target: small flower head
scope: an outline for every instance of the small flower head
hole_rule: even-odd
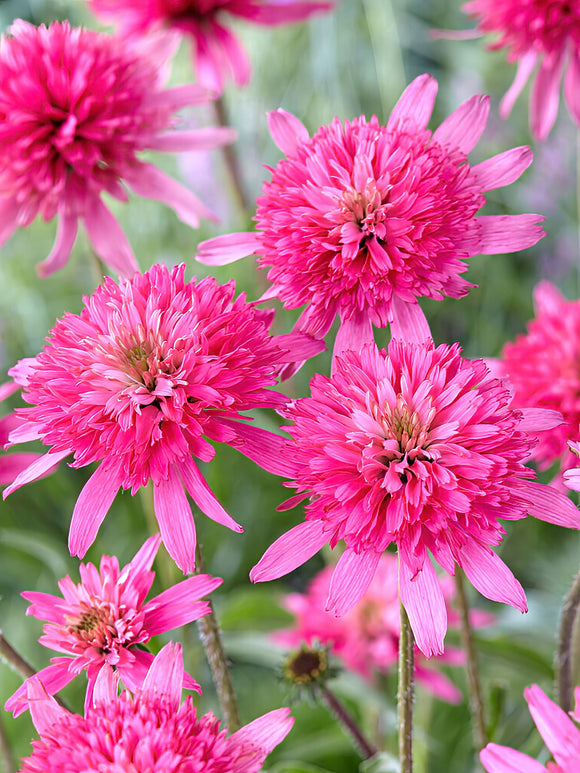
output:
[[[560,85],[565,70],[564,94],[568,108],[576,123],[580,123],[580,10],[577,2],[565,0],[476,0],[471,0],[463,5],[463,10],[478,21],[478,29],[483,33],[496,35],[495,41],[490,45],[491,49],[507,48],[507,61],[519,64],[516,78],[503,100],[500,109],[502,116],[507,117],[533,71],[537,68],[530,101],[530,125],[534,136],[541,140],[547,137],[555,121],[558,110]]]
[[[342,320],[336,351],[354,348],[372,340],[372,324],[380,328],[392,322],[395,336],[420,341],[429,336],[428,325],[418,305],[417,298],[463,297],[471,286],[462,276],[467,270],[466,259],[479,253],[492,254],[519,250],[535,244],[543,235],[537,215],[475,216],[486,201],[485,192],[515,181],[531,162],[530,148],[515,148],[471,167],[466,158],[484,130],[490,105],[487,97],[476,96],[463,104],[433,132],[427,129],[437,90],[437,81],[425,74],[411,83],[395,107],[386,126],[362,117],[321,127],[311,139],[299,120],[281,109],[270,115],[270,128],[275,141],[288,157],[277,164],[258,201],[256,234],[221,236],[200,244],[198,259],[207,264],[221,264],[255,252],[273,287],[265,295],[279,298],[289,310],[306,305],[297,329],[320,337],[329,330],[336,315]]]
[[[79,773],[110,770],[143,773],[158,771],[165,773],[259,773],[266,757],[287,735],[293,724],[288,709],[282,708],[265,714],[231,735],[221,729],[219,720],[210,713],[199,718],[189,696],[180,706],[183,673],[181,648],[170,643],[163,648],[150,667],[142,687],[132,697],[126,690],[118,696],[115,681],[109,676],[100,680],[95,695],[95,703],[83,717],[65,711],[45,692],[38,678],[32,679],[28,694],[33,720],[41,738],[33,743],[33,754],[24,761],[19,773]]]
[[[44,276],[64,266],[75,240],[79,220],[83,221],[89,238],[96,252],[114,271],[130,277],[138,267],[124,232],[100,198],[103,191],[123,202],[127,200],[126,185],[137,194],[165,202],[189,225],[197,228],[200,216],[212,216],[193,194],[151,164],[138,159],[139,153],[147,149],[178,150],[212,147],[233,140],[232,130],[174,131],[176,109],[208,99],[199,87],[162,88],[159,72],[168,51],[161,41],[138,50],[109,35],[69,26],[68,22],[55,22],[47,28],[16,21],[0,42],[0,243],[4,242],[18,226],[27,227],[39,214],[46,222],[58,216],[57,237],[51,254],[38,270]]]
[[[511,392],[498,380],[491,377],[484,362],[462,359],[458,345],[409,344],[392,339],[387,352],[369,345],[338,358],[333,377],[315,376],[311,384],[312,397],[295,401],[287,408],[294,425],[287,428],[294,440],[286,453],[295,460],[298,471],[292,484],[299,492],[288,504],[307,498],[306,519],[272,544],[250,575],[254,581],[273,579],[295,569],[329,541],[331,549],[342,539],[347,547],[335,567],[325,609],[341,616],[362,598],[371,581],[384,551],[392,542],[398,546],[400,596],[409,616],[419,649],[426,655],[441,654],[447,625],[445,600],[429,554],[451,575],[459,564],[475,587],[486,597],[526,610],[524,591],[491,547],[500,543],[504,531],[498,519],[519,519],[528,514],[580,529],[580,513],[564,495],[531,481],[535,473],[524,465],[535,443],[528,432],[555,425],[553,412],[534,411],[530,417],[510,407]]]
[[[567,301],[554,286],[545,280],[535,288],[534,297],[536,316],[528,325],[528,334],[518,336],[514,343],[507,343],[504,348],[500,365],[501,373],[507,377],[514,392],[513,407],[552,409],[562,414],[564,422],[559,426],[539,434],[539,442],[533,452],[533,458],[537,460],[541,469],[548,468],[555,460],[560,459],[564,470],[575,465],[576,459],[569,451],[567,442],[578,438],[578,427],[580,423],[580,301]]]
[[[524,691],[530,712],[539,731],[554,758],[555,762],[548,762],[546,767],[524,754],[511,748],[490,743],[480,752],[481,761],[487,773],[512,773],[516,771],[523,773],[577,773],[580,759],[580,731],[571,719],[557,704],[550,700],[536,684]],[[576,713],[571,715],[576,721],[580,721],[580,688],[576,689]]]
[[[81,583],[75,584],[68,575],[59,582],[62,598],[34,591],[21,594],[32,603],[26,613],[47,621],[40,643],[50,649],[72,656],[53,658],[52,665],[37,673],[47,693],[53,694],[61,689],[83,670],[87,672],[88,682],[86,705],[91,706],[95,684],[102,669],[113,668],[131,692],[141,687],[153,656],[142,647],[154,636],[184,625],[207,614],[210,610],[209,603],[199,599],[220,585],[223,580],[205,575],[195,575],[174,586],[147,602],[144,601],[156,576],[151,567],[160,544],[160,537],[150,537],[127,566],[120,568],[116,557],[102,556],[99,570],[92,564],[80,565]],[[15,717],[27,708],[27,681],[7,702],[6,710],[14,710]],[[187,675],[185,686],[199,691],[198,684]]]
[[[32,406],[21,410],[24,425],[11,439],[16,442],[38,438],[51,449],[41,460],[16,478],[5,494],[40,475],[44,467],[73,454],[73,467],[102,462],[80,494],[72,518],[69,544],[72,554],[85,555],[119,488],[136,490],[153,480],[154,504],[164,544],[182,570],[194,569],[195,528],[184,488],[207,516],[237,531],[242,530],[215,499],[193,459],[209,462],[216,453],[209,440],[229,443],[273,473],[287,476],[293,470],[279,453],[283,438],[251,426],[243,412],[255,408],[279,408],[287,399],[271,389],[283,364],[320,352],[320,343],[298,335],[272,337],[267,333],[274,312],[259,310],[241,295],[234,299],[234,282],[221,286],[210,277],[198,282],[184,280],[184,264],[171,270],[158,264],[144,274],[117,284],[109,278],[87,299],[81,315],[67,314],[55,325],[43,350],[28,369],[24,398]]]
[[[227,80],[233,79],[238,86],[244,86],[250,79],[250,64],[246,53],[239,41],[227,25],[233,18],[268,26],[300,21],[317,12],[330,10],[335,3],[329,1],[319,2],[312,0],[286,0],[282,4],[277,0],[90,0],[90,5],[94,13],[107,22],[117,24],[125,34],[136,37],[157,29],[170,29],[191,42],[194,67],[199,84],[220,94]]]
[[[283,665],[283,675],[287,681],[299,686],[307,686],[321,683],[333,675],[329,667],[328,650],[312,641],[311,645],[302,643],[298,649],[289,653]]]

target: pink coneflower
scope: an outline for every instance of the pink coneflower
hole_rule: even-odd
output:
[[[102,556],[99,570],[92,564],[80,564],[81,583],[75,584],[68,575],[59,582],[62,598],[39,592],[26,592],[22,594],[31,604],[26,613],[48,622],[39,641],[46,647],[73,656],[52,658],[52,665],[35,674],[49,695],[58,692],[83,670],[89,678],[85,706],[91,706],[96,682],[102,669],[115,669],[127,688],[133,692],[141,686],[154,656],[142,647],[154,636],[184,625],[209,613],[209,602],[198,600],[219,586],[223,580],[205,575],[195,575],[171,587],[146,603],[145,599],[156,576],[151,567],[161,541],[158,535],[147,540],[129,564],[120,569],[117,557]],[[27,695],[28,679],[7,702],[5,708],[17,716],[28,708]],[[185,686],[200,692],[199,685],[186,674]]]
[[[183,676],[182,648],[169,643],[159,653],[150,667],[142,687],[133,698],[126,690],[118,696],[115,681],[108,672],[100,679],[95,692],[95,705],[89,708],[86,717],[72,714],[60,707],[53,698],[47,695],[38,679],[33,679],[28,692],[32,718],[41,739],[32,742],[34,753],[23,761],[20,773],[84,773],[88,771],[124,771],[137,773],[259,773],[266,757],[288,735],[293,723],[288,709],[282,708],[265,714],[229,736],[212,712],[198,717],[190,696],[180,705]]]
[[[194,70],[201,85],[220,94],[227,80],[233,79],[238,86],[244,86],[250,79],[250,65],[246,52],[236,37],[226,25],[233,17],[261,25],[271,26],[304,20],[316,12],[332,10],[334,2],[319,2],[291,0],[187,0],[90,0],[91,10],[108,23],[117,24],[123,33],[132,36],[139,36],[152,30],[165,29],[175,30],[179,35],[192,41]]]
[[[0,485],[6,485],[12,482],[18,474],[28,467],[40,457],[38,453],[20,453],[4,454],[0,455]],[[0,448],[4,448],[8,442],[10,433],[20,426],[21,422],[14,413],[12,413],[0,418]],[[0,401],[2,401],[16,392],[20,385],[13,380],[0,385]]]
[[[209,441],[227,442],[274,474],[292,476],[293,466],[280,454],[283,438],[249,424],[250,418],[241,412],[256,408],[281,408],[287,399],[269,388],[277,382],[277,373],[286,363],[310,357],[322,350],[319,342],[300,335],[269,336],[268,331],[274,312],[258,310],[241,295],[234,299],[234,282],[219,286],[213,278],[185,282],[183,264],[170,271],[164,265],[154,265],[148,272],[117,284],[109,278],[88,298],[80,315],[68,313],[55,325],[42,352],[29,366],[23,398],[34,406],[22,409],[23,427],[10,438],[13,443],[40,438],[51,450],[16,479],[5,494],[34,479],[48,466],[74,453],[73,468],[102,461],[82,490],[74,509],[69,538],[70,553],[83,557],[120,488],[136,491],[152,479],[156,515],[166,549],[185,573],[195,567],[195,528],[185,488],[204,514],[236,531],[243,531],[215,499],[193,459],[209,462],[216,452]]]
[[[532,88],[529,113],[532,133],[539,140],[545,139],[553,126],[558,112],[560,84],[565,70],[564,95],[569,110],[576,123],[580,125],[580,6],[576,0],[491,0],[471,0],[463,5],[463,10],[478,21],[478,29],[483,33],[489,33],[498,36],[496,41],[489,45],[490,49],[507,48],[507,61],[518,64],[517,74],[512,85],[504,97],[500,106],[500,115],[505,118],[509,115],[514,104],[536,67],[538,68]]]
[[[199,217],[213,216],[191,192],[150,163],[139,160],[138,153],[147,149],[174,151],[209,148],[231,141],[235,134],[228,128],[175,131],[175,111],[185,106],[207,101],[208,97],[200,87],[191,86],[163,89],[159,72],[168,51],[163,41],[156,41],[137,51],[115,37],[69,26],[65,21],[37,28],[23,21],[16,21],[0,45],[0,245],[20,226],[26,227],[40,214],[45,221],[58,217],[57,239],[48,258],[38,268],[43,277],[65,265],[75,240],[79,219],[84,223],[91,244],[99,256],[116,272],[130,277],[137,269],[136,260],[121,228],[101,199],[103,191],[121,201],[127,200],[126,186],[138,195],[159,200],[173,208],[180,219],[192,227],[199,226]]]
[[[384,553],[380,558],[374,575],[364,595],[358,604],[341,617],[336,617],[325,610],[334,568],[328,565],[313,578],[305,594],[293,593],[285,596],[282,603],[296,618],[294,627],[274,633],[274,640],[287,647],[297,647],[303,642],[310,646],[317,642],[330,647],[330,652],[349,670],[372,682],[376,673],[388,674],[396,667],[399,647],[400,623],[397,558],[394,554]],[[415,676],[424,687],[442,700],[458,704],[462,699],[461,691],[440,671],[429,667],[418,649],[415,654]],[[436,659],[442,664],[453,665],[464,664],[464,652],[447,646],[444,654]],[[441,583],[449,623],[458,621],[449,603],[454,593],[452,581]],[[472,623],[476,625],[489,622],[491,617],[476,611],[472,616]]]
[[[362,597],[373,578],[383,552],[393,542],[398,546],[400,594],[421,652],[428,656],[442,653],[447,623],[445,600],[429,554],[451,575],[459,564],[473,585],[486,597],[526,610],[526,600],[521,586],[491,547],[500,543],[504,531],[497,519],[517,520],[529,514],[567,527],[580,528],[580,513],[570,500],[555,490],[530,480],[536,474],[523,464],[533,450],[534,438],[527,433],[557,425],[561,418],[552,411],[510,409],[510,393],[498,379],[491,378],[485,363],[461,358],[459,345],[409,344],[392,339],[387,353],[367,344],[360,352],[350,351],[337,360],[334,377],[314,376],[311,397],[291,402],[287,415],[296,423],[288,429],[294,440],[286,452],[299,469],[291,485],[300,492],[286,503],[288,507],[307,497],[306,520],[280,537],[266,552],[251,574],[252,581],[270,580],[284,575],[306,561],[328,542],[333,549],[341,539],[347,545],[333,573],[326,609],[342,616]]]
[[[478,95],[463,104],[433,133],[427,129],[437,90],[437,81],[426,74],[415,79],[403,93],[384,128],[374,116],[369,122],[363,116],[343,125],[337,118],[311,137],[298,119],[281,109],[269,115],[271,135],[287,157],[278,163],[258,200],[257,232],[224,235],[199,244],[198,260],[209,265],[221,265],[258,252],[260,267],[269,267],[268,278],[273,285],[263,298],[279,298],[289,310],[306,305],[296,329],[319,337],[327,334],[337,313],[341,321],[335,353],[372,341],[372,325],[384,327],[391,321],[394,336],[419,341],[429,336],[429,327],[417,303],[418,298],[464,297],[471,285],[460,276],[468,269],[464,260],[479,253],[495,254],[520,250],[535,244],[544,234],[537,224],[543,217],[531,214],[475,217],[485,202],[485,191],[515,182],[531,162],[532,152],[525,147],[511,149],[470,168],[466,158],[479,139],[488,119],[489,99]]]
[[[539,731],[555,760],[544,765],[524,754],[511,748],[490,743],[480,752],[481,761],[488,773],[552,773],[578,773],[580,761],[580,730],[563,710],[546,696],[539,686],[534,685],[524,691],[530,712]],[[572,717],[580,723],[580,688],[576,688],[576,710]]]
[[[547,281],[543,281],[533,290],[536,316],[528,325],[527,335],[519,335],[514,343],[506,343],[499,366],[501,374],[507,376],[514,392],[513,407],[549,408],[560,412],[566,422],[548,431],[538,433],[539,441],[531,457],[538,461],[540,469],[544,469],[560,458],[563,470],[575,465],[576,459],[568,449],[567,440],[578,440],[580,419],[580,301],[567,301],[555,287]]]

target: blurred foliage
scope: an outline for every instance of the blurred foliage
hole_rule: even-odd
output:
[[[473,93],[491,93],[492,109],[488,127],[472,156],[475,162],[514,145],[529,144],[526,96],[520,98],[508,123],[497,119],[498,102],[515,74],[500,52],[489,53],[481,40],[458,42],[430,39],[430,28],[466,29],[470,23],[453,0],[339,0],[336,12],[304,24],[266,30],[239,24],[238,32],[250,52],[254,75],[247,89],[226,91],[227,110],[237,131],[243,176],[252,199],[280,155],[268,134],[265,112],[281,106],[297,115],[312,132],[337,115],[346,120],[363,113],[385,119],[406,83],[425,70],[436,76],[440,85],[433,126]],[[196,523],[207,570],[225,579],[214,598],[225,636],[244,722],[290,701],[296,718],[295,730],[266,763],[271,773],[350,773],[359,769],[360,757],[326,709],[295,701],[277,677],[282,655],[267,633],[289,623],[278,603],[283,591],[303,588],[324,562],[320,555],[282,581],[252,588],[247,573],[272,541],[302,518],[301,508],[277,514],[276,507],[286,494],[280,483],[233,450],[219,446],[215,460],[202,471],[220,500],[246,529],[241,537],[199,515]],[[492,213],[537,211],[546,215],[546,238],[534,248],[515,255],[479,256],[472,260],[467,277],[477,286],[466,299],[422,302],[437,341],[460,341],[470,357],[497,356],[533,315],[531,290],[540,277],[550,277],[571,299],[579,293],[575,164],[575,130],[563,108],[549,140],[536,149],[536,162],[518,183],[491,193],[487,210]],[[473,602],[498,614],[497,624],[477,634],[493,738],[534,755],[542,749],[522,696],[523,687],[536,682],[550,693],[553,680],[553,653],[559,606],[578,565],[579,535],[530,519],[509,525],[501,554],[527,589],[530,611],[526,617],[472,595]],[[36,669],[46,666],[51,655],[37,643],[42,623],[25,615],[24,589],[57,593],[56,583],[66,572],[78,580],[78,562],[67,555],[66,542],[70,515],[79,490],[91,472],[61,465],[57,474],[21,489],[1,505],[0,628]],[[34,267],[49,253],[56,224],[37,221],[25,231],[18,231],[2,249],[0,268],[0,368],[5,372],[19,357],[36,355],[55,319],[67,310],[79,312],[83,294],[90,293],[100,278],[81,235],[65,269],[41,282]],[[206,223],[195,233],[160,204],[132,197],[129,205],[112,204],[144,269],[158,261],[187,263],[189,275],[203,276],[210,271],[192,260],[199,241],[212,235],[250,227],[249,217],[236,211],[220,153],[206,155],[187,153],[178,158],[155,157],[155,161],[184,181],[223,217],[220,226]],[[459,707],[445,704],[417,687],[416,769],[429,773],[466,773],[475,769],[466,699]],[[388,679],[382,692],[345,673],[333,687],[371,738],[386,750],[383,757],[360,766],[361,773],[395,770],[390,754],[396,754],[395,680]],[[150,531],[140,496],[119,495],[86,559],[98,563],[101,553],[116,554],[122,564],[130,559]],[[75,23],[94,24],[81,0],[0,0],[0,25],[6,28],[17,15],[38,23],[68,17]],[[187,666],[204,686],[204,696],[196,700],[201,710],[219,710],[194,625],[174,634],[186,644]],[[213,272],[221,282],[232,278],[253,299],[265,288],[265,278],[249,259]],[[27,755],[34,732],[27,714],[14,721],[6,715],[0,719],[16,756]],[[329,353],[312,360],[285,388],[289,395],[305,395],[313,372],[328,372]],[[188,52],[181,49],[171,77],[175,83],[185,82],[191,75]],[[0,667],[0,698],[3,702],[21,682],[18,676]],[[82,678],[63,691],[71,707],[82,710]],[[191,125],[212,124],[212,109],[183,114]],[[277,331],[288,331],[298,315],[282,311],[275,323]],[[460,668],[445,669],[465,693],[466,679]],[[260,426],[277,427],[276,415],[259,414]],[[158,574],[173,572],[161,555],[157,562]]]

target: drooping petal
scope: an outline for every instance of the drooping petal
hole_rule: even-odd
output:
[[[245,233],[235,233],[218,236],[202,242],[198,245],[198,251],[195,257],[198,261],[206,265],[214,266],[227,265],[247,256],[258,253],[262,250],[261,235],[255,231]]]
[[[332,361],[332,369],[334,372],[335,362],[336,358],[341,358],[345,351],[353,350],[360,351],[363,345],[367,344],[374,343],[373,327],[370,319],[368,315],[354,315],[345,320],[341,320],[340,326],[336,335]]]
[[[268,124],[270,132],[274,141],[281,151],[288,156],[292,155],[300,145],[308,141],[309,137],[308,131],[298,118],[282,108],[278,108],[277,110],[271,111],[267,114]]]
[[[55,242],[51,251],[47,259],[38,265],[37,270],[40,277],[45,278],[55,271],[61,269],[66,263],[70,255],[77,234],[78,226],[78,220],[77,216],[66,212],[62,212],[59,217]]]
[[[302,21],[317,12],[333,10],[335,2],[297,2],[297,0],[291,0],[291,2],[245,3],[236,5],[235,15],[258,24],[268,25],[266,26]]]
[[[90,703],[85,705],[85,714],[89,707],[99,704],[110,704],[118,696],[119,672],[114,670],[109,664],[105,663],[100,669],[94,682],[92,692]]]
[[[393,318],[391,322],[391,332],[392,338],[401,340],[410,343],[424,343],[432,337],[428,322],[423,312],[418,303],[411,303],[401,300],[399,296],[393,296],[391,307]]]
[[[471,583],[482,595],[494,601],[510,604],[524,613],[528,610],[524,592],[520,584],[515,578],[513,574],[495,552],[473,540],[469,540],[460,550],[461,560],[460,565]]]
[[[373,577],[379,561],[381,553],[373,549],[359,553],[347,548],[339,560],[332,576],[326,607],[326,611],[338,616],[342,616],[347,612],[361,599],[368,587]]]
[[[40,454],[30,453],[14,453],[0,456],[0,485],[7,485],[14,481],[17,476],[31,465],[32,463],[40,458]],[[46,470],[45,475],[50,474],[55,467]]]
[[[254,773],[261,768],[266,756],[288,735],[294,723],[294,718],[289,716],[290,710],[286,708],[281,708],[270,712],[256,719],[233,733],[228,739],[231,749],[238,749],[242,752],[237,757],[232,773]]]
[[[530,98],[530,127],[533,135],[539,140],[544,140],[548,135],[555,122],[558,110],[560,83],[564,58],[564,51],[558,56],[544,57],[532,87]]]
[[[170,466],[167,479],[162,479],[154,485],[154,501],[155,513],[158,521],[163,542],[169,554],[184,573],[192,572],[195,568],[196,532],[192,512],[177,472],[174,468]]]
[[[569,528],[580,529],[580,512],[574,503],[566,496],[554,488],[534,481],[524,481],[518,480],[514,485],[514,491],[529,502],[528,509],[529,515],[550,523]]]
[[[565,712],[555,703],[549,699],[543,691],[536,684],[524,690],[524,694],[528,703],[530,712],[543,739],[558,764],[566,771],[575,769],[580,757],[580,731]]]
[[[72,449],[67,449],[60,452],[49,452],[40,457],[37,457],[25,470],[18,474],[13,483],[6,488],[3,493],[3,499],[19,488],[27,483],[37,480],[51,470],[63,459],[71,453]]]
[[[417,645],[426,657],[443,654],[444,648],[444,640],[447,629],[447,614],[444,596],[436,573],[428,557],[424,562],[423,568],[414,574],[402,559],[399,560],[399,577],[401,601],[406,610]]]
[[[225,510],[214,495],[201,473],[192,459],[188,458],[181,463],[179,470],[184,484],[189,494],[203,513],[216,522],[221,524],[234,531],[239,533],[243,532],[243,527],[234,520]]]
[[[479,140],[487,123],[489,112],[489,96],[476,95],[465,102],[443,121],[433,134],[433,141],[457,149],[466,154],[473,149]]]
[[[412,121],[419,130],[426,127],[432,113],[438,88],[438,83],[433,77],[427,74],[422,74],[413,80],[409,86],[405,89],[392,111],[387,126],[387,130],[395,130],[402,123],[406,121]]]
[[[498,254],[509,253],[528,248],[536,244],[545,234],[538,224],[544,220],[543,215],[527,214],[513,215],[497,215],[479,216],[475,218],[474,223],[460,240],[459,244],[468,251],[469,255],[474,255],[479,253],[490,254]]]
[[[565,423],[561,413],[559,411],[543,408],[531,408],[523,408],[519,409],[522,415],[522,419],[518,426],[518,430],[523,432],[534,433],[555,428]]]
[[[547,769],[537,761],[522,753],[511,748],[492,743],[489,743],[480,753],[480,758],[483,765],[488,773],[547,773]]]
[[[514,104],[524,87],[535,66],[538,57],[535,52],[531,51],[524,54],[518,61],[518,67],[514,81],[506,93],[501,101],[499,110],[500,116],[504,119],[508,118]]]
[[[580,56],[578,51],[574,47],[570,52],[564,84],[564,95],[567,106],[577,125],[580,125]]]
[[[146,629],[151,636],[185,625],[208,613],[211,609],[207,601],[198,601],[201,597],[206,596],[222,584],[223,579],[204,574],[190,577],[166,590],[145,604],[143,608]]]
[[[97,196],[90,196],[86,202],[84,214],[84,222],[88,236],[98,255],[103,261],[121,276],[130,277],[139,270],[137,262],[126,236],[117,221],[109,210]]]
[[[317,520],[310,520],[301,523],[291,529],[276,540],[266,551],[258,563],[250,570],[250,578],[252,582],[261,582],[276,579],[292,571],[305,562],[319,551],[329,538],[329,533],[324,530],[324,524]]]
[[[508,185],[517,180],[533,161],[533,153],[528,146],[520,146],[500,153],[472,167],[471,174],[476,180],[482,191],[487,191]]]
[[[237,132],[231,127],[211,127],[205,128],[174,131],[163,134],[155,135],[148,144],[149,148],[160,151],[171,152],[199,151],[208,150],[234,142],[237,138]]]
[[[103,462],[89,479],[81,491],[75,505],[71,520],[68,543],[70,554],[82,558],[95,539],[100,526],[111,506],[120,487],[120,481],[119,474],[114,465]]]

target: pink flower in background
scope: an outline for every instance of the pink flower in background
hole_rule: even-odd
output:
[[[170,269],[156,264],[146,273],[116,284],[110,277],[88,298],[80,315],[67,313],[51,332],[43,351],[28,365],[24,399],[33,406],[19,410],[23,426],[9,437],[13,443],[40,438],[51,450],[16,478],[4,496],[43,473],[44,469],[74,453],[73,468],[102,462],[83,488],[74,509],[69,536],[70,553],[83,557],[120,488],[136,491],[152,479],[156,514],[166,549],[185,573],[195,567],[195,528],[185,488],[199,508],[212,519],[238,532],[243,529],[228,515],[212,493],[193,459],[209,462],[216,453],[209,440],[228,443],[272,473],[291,477],[295,468],[280,453],[284,438],[250,425],[251,418],[240,412],[258,408],[281,408],[288,399],[269,388],[277,383],[277,373],[288,363],[307,358],[322,350],[321,342],[299,335],[269,336],[268,329],[275,312],[258,310],[241,295],[234,299],[234,282],[221,286],[212,278],[185,282],[183,265]]]
[[[325,610],[334,567],[327,566],[313,578],[305,594],[293,593],[285,596],[282,603],[296,618],[295,627],[274,633],[274,640],[287,647],[297,647],[304,641],[310,646],[315,642],[325,645],[329,643],[331,653],[339,659],[346,669],[353,671],[372,683],[375,672],[388,673],[395,669],[398,658],[400,623],[397,558],[394,554],[385,553],[380,558],[374,575],[364,595],[358,604],[340,618],[330,614]],[[424,687],[442,700],[458,704],[462,699],[461,691],[440,671],[427,667],[425,659],[418,649],[415,654],[415,676]],[[442,664],[459,665],[465,662],[464,653],[448,646],[444,654],[436,659]],[[449,621],[457,622],[457,616],[449,605],[454,593],[453,583],[441,581]],[[492,617],[481,612],[473,612],[472,623],[478,625],[489,623]]]
[[[68,575],[59,582],[62,598],[39,592],[26,592],[21,595],[32,604],[26,613],[47,621],[40,641],[45,647],[73,656],[52,658],[52,665],[38,672],[35,677],[41,680],[44,688],[51,695],[59,691],[83,670],[87,672],[88,684],[85,705],[91,706],[95,684],[103,669],[115,669],[125,686],[133,692],[142,686],[147,671],[153,660],[153,655],[141,648],[154,636],[187,624],[209,613],[209,602],[198,600],[220,586],[223,580],[204,574],[191,577],[171,587],[146,603],[145,599],[156,577],[151,567],[161,541],[158,535],[147,540],[129,564],[120,569],[116,556],[102,556],[99,570],[92,564],[80,564],[81,583],[75,584]],[[7,702],[5,708],[17,716],[28,708],[27,693],[29,678]],[[187,674],[184,686],[201,692],[198,684]]]
[[[517,74],[512,85],[504,97],[500,106],[500,115],[504,118],[508,117],[514,104],[533,72],[537,68],[531,92],[529,114],[532,133],[539,140],[545,139],[553,126],[558,112],[560,87],[564,72],[564,94],[567,106],[575,122],[580,125],[580,7],[576,1],[562,0],[471,0],[463,5],[463,10],[478,21],[478,29],[483,33],[496,35],[497,39],[489,47],[493,49],[507,48],[507,62],[518,64]]]
[[[580,468],[576,466],[568,469],[563,473],[563,484],[571,490],[580,491]],[[577,457],[580,457],[580,442],[568,441],[569,450]]]
[[[482,750],[480,756],[487,773],[578,773],[580,761],[580,730],[557,704],[550,700],[538,686],[534,685],[524,691],[530,712],[539,731],[555,760],[545,766],[526,755],[511,748],[490,743]],[[576,710],[572,717],[580,722],[580,688],[576,688]]]
[[[333,8],[334,2],[319,2],[290,0],[178,0],[90,0],[90,6],[94,13],[106,22],[118,25],[123,33],[132,36],[139,36],[152,30],[171,29],[191,41],[194,67],[199,84],[220,94],[227,80],[233,79],[238,86],[246,85],[250,77],[250,65],[246,52],[236,37],[226,25],[233,17],[258,24],[268,26],[300,21],[319,11],[327,11]]]
[[[38,678],[32,679],[28,691],[31,715],[41,739],[32,742],[33,754],[22,761],[21,773],[84,773],[88,771],[125,771],[135,773],[259,773],[266,757],[288,734],[293,724],[288,709],[282,708],[267,713],[230,735],[220,728],[220,722],[211,712],[199,717],[189,696],[180,704],[183,676],[181,647],[169,643],[159,653],[150,667],[142,687],[133,697],[125,690],[118,696],[115,681],[109,671],[99,678],[95,692],[95,705],[90,707],[85,717],[69,713],[48,696]]]
[[[299,492],[285,504],[286,508],[308,497],[306,520],[285,533],[269,548],[250,574],[252,581],[272,580],[294,570],[329,542],[332,549],[342,539],[347,545],[334,570],[325,609],[340,617],[359,601],[372,581],[382,554],[393,541],[398,546],[400,595],[421,651],[428,656],[442,653],[447,624],[445,598],[428,553],[451,575],[459,564],[475,588],[486,597],[526,611],[525,594],[512,573],[491,548],[500,543],[504,531],[498,519],[516,520],[530,515],[571,528],[580,528],[580,513],[568,498],[553,489],[530,480],[536,474],[524,465],[534,446],[533,432],[557,425],[562,418],[552,410],[512,410],[508,388],[491,376],[484,362],[462,359],[458,345],[413,344],[392,340],[386,353],[371,344],[337,359],[336,371],[330,379],[317,374],[311,382],[312,397],[291,402],[286,413],[296,424],[287,428],[294,440],[285,453],[299,469],[291,485]]]
[[[209,265],[221,265],[258,252],[260,266],[269,268],[268,278],[272,284],[263,299],[277,297],[290,310],[306,305],[295,329],[322,337],[328,332],[337,314],[341,322],[334,353],[372,342],[372,325],[383,328],[390,322],[394,336],[420,342],[431,334],[417,298],[463,297],[472,286],[460,276],[467,270],[466,259],[479,253],[491,254],[517,251],[533,245],[544,235],[537,223],[544,218],[535,214],[475,216],[485,202],[485,192],[514,182],[533,159],[529,147],[514,148],[471,167],[466,158],[479,139],[487,122],[489,99],[478,95],[464,103],[432,133],[427,127],[436,96],[437,82],[427,74],[415,79],[402,94],[385,127],[361,117],[343,124],[337,119],[311,137],[298,119],[281,109],[269,115],[271,135],[287,157],[278,163],[258,200],[257,232],[225,235],[200,243],[198,259]]]
[[[235,135],[229,128],[176,131],[175,110],[209,100],[201,88],[192,86],[163,89],[159,73],[168,53],[165,41],[157,40],[137,51],[108,35],[69,26],[67,22],[55,22],[46,29],[17,20],[0,41],[0,245],[19,227],[27,227],[39,214],[46,222],[58,216],[57,237],[49,257],[38,268],[43,277],[65,265],[76,237],[79,219],[83,222],[90,241],[99,257],[118,273],[131,276],[138,267],[127,238],[100,196],[104,191],[120,201],[127,201],[126,186],[138,195],[159,200],[173,208],[180,219],[192,227],[198,227],[200,217],[213,217],[209,211],[190,191],[150,163],[139,160],[138,154],[145,150],[176,151],[214,147],[231,141]]]
[[[4,454],[0,455],[0,486],[10,484],[18,474],[28,467],[40,457],[38,453],[20,453]],[[0,448],[4,448],[8,442],[10,433],[20,426],[21,422],[15,414],[12,413],[0,418]],[[17,391],[20,386],[16,381],[11,381],[0,385],[0,401],[4,400]],[[47,471],[47,474],[52,471]]]
[[[575,457],[568,449],[567,440],[578,440],[580,419],[580,300],[567,301],[549,281],[541,281],[534,290],[534,298],[536,317],[528,325],[528,334],[518,336],[515,342],[505,344],[498,372],[507,377],[513,390],[513,407],[546,408],[558,411],[562,414],[565,422],[558,427],[538,433],[539,441],[531,456],[538,461],[540,469],[545,469],[560,457],[563,470],[575,465]]]

